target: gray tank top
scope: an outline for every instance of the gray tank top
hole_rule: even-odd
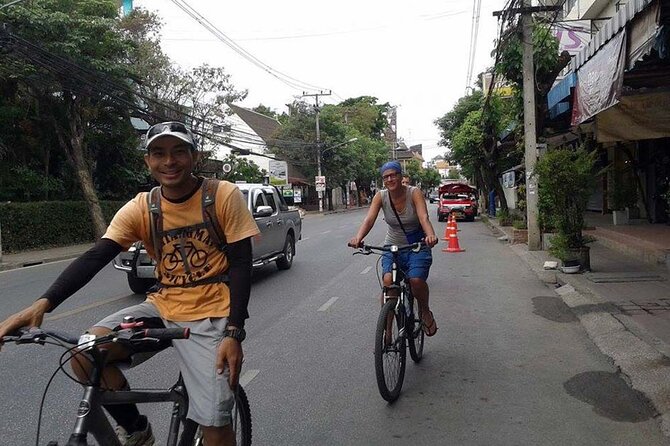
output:
[[[408,243],[407,239],[390,204],[390,197],[387,189],[380,190],[382,201],[382,207],[384,214],[384,218],[388,226],[387,233],[384,242],[385,245],[400,245]],[[398,211],[398,215],[406,232],[409,233],[420,228],[420,223],[413,203],[412,196],[414,186],[407,187],[406,204],[402,212]]]

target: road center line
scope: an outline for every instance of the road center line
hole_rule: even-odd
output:
[[[335,297],[332,297],[317,310],[317,311],[321,312],[325,311],[335,302],[340,298],[337,296],[333,296]]]
[[[368,273],[372,268],[373,267],[370,266],[366,267],[363,271],[362,270],[360,274],[363,275]]]
[[[62,319],[66,317],[70,316],[101,306],[120,300],[127,298],[130,295],[127,294],[120,296],[118,296],[97,302],[96,302],[76,308],[75,309],[47,317],[45,317],[45,321],[54,321]]]
[[[260,372],[260,370],[256,369],[250,369],[243,372],[239,380],[239,384],[243,387],[246,387]]]
[[[320,233],[323,234],[327,234],[333,231],[331,230],[327,230]]]

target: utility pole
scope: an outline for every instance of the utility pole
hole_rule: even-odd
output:
[[[319,96],[328,96],[332,94],[331,89],[326,93],[322,91],[318,93],[308,94],[304,91],[302,97],[315,97],[316,127],[316,138],[317,160],[317,174],[320,178],[322,176],[321,161],[321,149],[319,119],[320,108],[319,107]],[[323,212],[323,192],[319,190],[318,193],[319,208],[319,212]]]
[[[522,8],[510,8],[509,14],[522,14],[523,82],[524,141],[525,150],[526,196],[528,239],[528,251],[538,251],[542,249],[538,215],[538,194],[537,179],[533,174],[538,156],[537,149],[535,83],[533,52],[533,28],[532,13],[554,11],[560,9],[562,5],[544,6],[531,6],[531,0],[522,0]],[[498,17],[503,13],[499,11],[492,14]]]
[[[537,179],[533,174],[537,159],[536,114],[534,65],[533,54],[532,17],[531,13],[523,13],[522,18],[523,74],[523,90],[524,130],[526,189],[527,220],[528,236],[528,251],[537,251],[542,249],[538,217],[538,198]],[[530,0],[523,0],[523,6],[530,6]]]

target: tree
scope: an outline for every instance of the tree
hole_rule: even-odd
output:
[[[253,110],[253,111],[266,116],[276,119],[278,118],[278,114],[275,111],[268,107],[262,104],[259,104],[259,105],[251,109]]]
[[[483,101],[483,92],[480,90],[474,90],[470,94],[460,98],[452,109],[442,117],[435,120],[434,123],[439,129],[441,138],[437,145],[449,148],[455,133],[463,123],[470,112],[481,109]]]
[[[439,173],[436,169],[430,168],[421,170],[421,176],[420,174],[422,187],[425,190],[429,190],[434,188],[441,184],[441,177]]]
[[[541,23],[536,23],[533,28],[533,59],[535,74],[536,131],[538,136],[544,133],[544,124],[548,111],[547,95],[557,77],[572,59],[566,50],[559,54],[559,42],[553,35],[549,25]],[[500,59],[495,68],[496,73],[502,76],[514,86],[517,114],[522,118],[523,108],[522,102],[523,80],[523,52],[521,28],[511,28],[502,38],[502,42],[498,46],[500,53]]]
[[[108,126],[100,117],[112,112],[130,127],[128,109],[119,105],[125,101],[133,101],[126,83],[134,77],[127,62],[133,49],[131,39],[120,29],[116,2],[111,0],[50,0],[31,4],[27,7],[17,6],[4,9],[0,15],[4,22],[9,23],[12,35],[9,41],[13,52],[7,55],[0,64],[0,81],[14,84],[32,101],[35,120],[51,130],[74,173],[91,213],[96,235],[101,237],[106,227],[99,204],[92,173],[95,158],[86,135],[92,128]]]
[[[389,156],[384,142],[378,134],[378,122],[385,106],[376,104],[376,98],[366,97],[344,101],[342,105],[325,105],[320,112],[320,129],[322,173],[327,178],[328,196],[333,187],[340,186],[345,187],[349,181],[354,180],[359,185],[368,185],[378,177],[377,169]],[[273,153],[299,167],[306,176],[311,177],[317,174],[316,115],[312,107],[304,103],[293,103],[291,115],[282,118],[282,125],[275,137],[277,141],[272,149]],[[358,139],[352,143],[341,144],[354,138]]]
[[[409,175],[410,179],[412,183],[417,184],[421,182],[421,172],[423,169],[420,162],[417,159],[407,160],[405,174]]]

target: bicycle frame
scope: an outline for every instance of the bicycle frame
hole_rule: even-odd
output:
[[[188,407],[188,396],[180,375],[176,384],[167,390],[137,391],[108,391],[100,388],[101,372],[99,364],[104,364],[105,352],[95,348],[90,351],[94,357],[94,368],[91,375],[91,384],[84,387],[84,394],[79,404],[75,426],[66,446],[87,446],[87,438],[89,431],[96,440],[100,446],[122,446],[116,434],[103,410],[104,405],[174,402],[167,443],[168,446],[176,446],[181,421],[186,419],[186,411]],[[195,430],[191,431],[184,430],[180,444],[191,444]]]
[[[403,270],[398,267],[398,260],[399,250],[395,251],[391,251],[393,257],[392,262],[392,267],[391,271],[392,277],[392,284],[388,286],[383,286],[383,304],[392,299],[397,299],[397,303],[395,307],[396,312],[408,310],[404,315],[403,321],[408,320],[413,320],[414,316],[413,309],[413,298],[411,290],[411,286],[406,279],[406,276]],[[390,295],[389,290],[397,290],[397,296]],[[402,334],[404,337],[404,324],[403,324],[401,336]]]

